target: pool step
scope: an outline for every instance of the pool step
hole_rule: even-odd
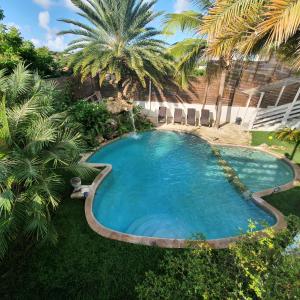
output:
[[[151,215],[140,218],[136,220],[128,227],[126,231],[127,233],[141,236],[158,237],[162,237],[166,238],[170,237],[175,238],[181,238],[185,236],[186,232],[186,228],[175,219],[170,219],[172,218],[168,216],[163,214],[159,214],[155,215]]]

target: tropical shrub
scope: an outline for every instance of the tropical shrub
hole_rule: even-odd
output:
[[[136,288],[140,299],[297,299],[300,294],[300,257],[286,254],[285,249],[300,229],[299,218],[289,217],[289,229],[275,235],[272,230],[268,229],[265,236],[256,239],[253,230],[255,226],[251,223],[247,236],[227,250],[212,250],[207,246],[201,245],[196,249],[185,250],[176,254],[172,253],[167,254],[158,273],[151,272],[147,273],[145,281]]]
[[[87,102],[83,100],[78,102],[69,108],[70,115],[73,121],[74,122],[80,125],[80,131],[88,146],[96,146],[104,139],[111,139],[126,133],[133,131],[133,126],[128,112],[124,112],[114,115],[107,110],[105,101],[100,103]],[[138,107],[134,107],[134,112],[136,127],[137,130],[144,130],[153,128],[151,122],[141,113],[141,109]]]
[[[80,15],[84,18],[84,22],[68,19],[62,19],[63,22],[73,25],[73,28],[61,32],[60,34],[70,34],[75,36],[76,38],[70,42],[69,46],[66,51],[70,54],[70,58],[69,63],[75,72],[80,72],[83,80],[90,75],[95,78],[97,82],[101,84],[109,76],[110,80],[117,88],[119,98],[125,97],[129,87],[135,86],[139,82],[144,88],[150,79],[154,85],[161,87],[165,77],[169,74],[172,69],[169,59],[165,52],[165,43],[158,38],[161,33],[149,24],[161,14],[153,12],[153,7],[157,1],[131,0],[91,0],[87,2],[82,0],[71,0],[74,5],[79,9]]]
[[[292,154],[290,155],[290,159],[293,160],[297,150],[300,144],[300,130],[298,129],[286,128],[282,128],[284,129],[279,130],[275,135],[278,140],[289,142],[289,143],[294,144],[294,148]]]
[[[10,242],[17,240],[45,240],[55,242],[57,237],[55,229],[51,222],[51,213],[58,205],[60,199],[59,190],[65,183],[62,176],[68,172],[78,175],[88,173],[90,169],[77,163],[82,147],[81,138],[77,129],[69,121],[66,113],[56,113],[53,103],[57,94],[56,85],[52,82],[45,82],[37,74],[33,74],[20,64],[16,68],[11,75],[6,76],[4,71],[0,71],[0,90],[2,101],[0,107],[1,122],[0,133],[1,141],[0,150],[0,258],[3,257],[9,246]]]

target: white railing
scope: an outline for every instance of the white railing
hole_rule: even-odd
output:
[[[259,109],[255,117],[251,123],[248,129],[257,129],[263,127],[268,127],[277,125],[280,127],[286,126],[288,122],[296,119],[300,119],[300,103],[299,99],[300,93],[300,89],[299,89],[293,101],[293,102],[286,104],[278,106],[263,109]]]

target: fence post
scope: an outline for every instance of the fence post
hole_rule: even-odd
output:
[[[284,86],[282,87],[276,102],[275,105],[275,107],[277,107],[280,101],[284,91],[286,87],[287,86]]]

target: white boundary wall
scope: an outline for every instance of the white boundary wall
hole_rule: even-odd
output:
[[[188,107],[189,108],[196,108],[196,117],[199,118],[203,108],[203,104],[174,103],[172,102],[151,102],[151,107],[149,101],[135,101],[135,103],[143,108],[145,114],[151,118],[157,118],[158,114],[159,107],[163,106],[167,108],[167,114],[168,118],[173,118],[175,108],[179,108],[183,109],[184,113],[184,117],[186,117]],[[221,123],[229,122],[234,123],[237,117],[241,117],[244,124],[248,124],[253,121],[256,115],[257,111],[257,107],[248,107],[250,108],[234,106],[230,107],[226,106],[222,106]],[[216,118],[216,105],[205,105],[205,109],[209,109],[211,113],[214,121]]]

